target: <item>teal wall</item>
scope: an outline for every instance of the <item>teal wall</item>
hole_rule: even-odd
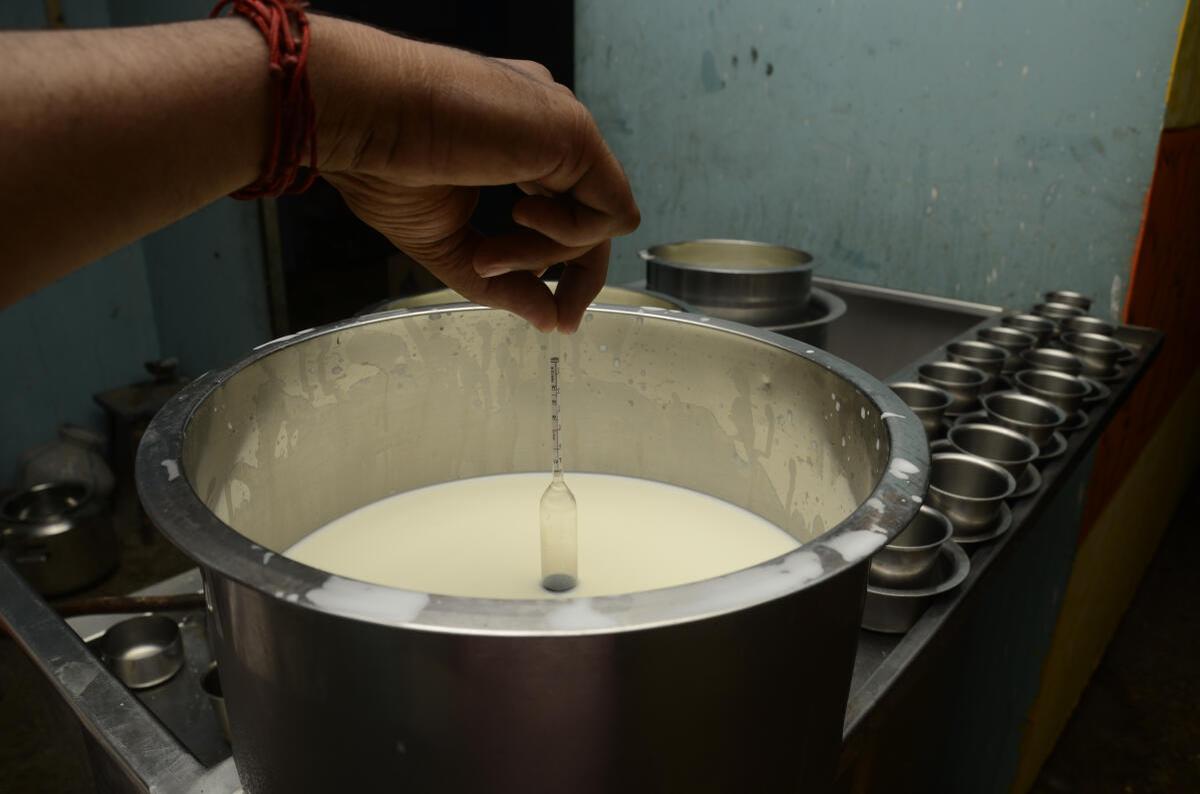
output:
[[[0,368],[7,384],[0,392],[0,489],[16,477],[16,458],[22,450],[54,438],[56,427],[64,421],[103,428],[103,413],[90,397],[96,391],[147,378],[141,363],[158,357],[160,352],[152,302],[140,245],[133,244],[78,271],[13,306],[0,311]]]
[[[254,346],[271,337],[265,282],[261,228],[257,203],[223,199],[142,240],[160,345],[165,355],[177,356],[189,374],[197,375],[240,359]],[[215,3],[208,0],[176,0],[167,4],[157,0],[108,0],[110,23],[119,26],[166,23],[205,18]]]
[[[1184,0],[1046,0],[902,2],[751,0],[578,0],[576,22],[577,94],[593,111],[633,182],[644,215],[640,231],[616,243],[610,281],[624,281],[644,275],[636,251],[651,243],[705,236],[745,237],[796,245],[815,253],[821,274],[969,299],[1025,306],[1044,288],[1073,287],[1095,295],[1101,316],[1119,312],[1163,116],[1165,91]]]
[[[261,233],[256,203],[224,199],[74,273],[0,312],[0,367],[10,386],[0,392],[0,488],[16,479],[19,452],[53,438],[58,424],[69,422],[103,428],[103,414],[91,399],[95,392],[147,378],[142,362],[165,356],[178,356],[185,372],[195,375],[231,362],[271,336],[263,274]],[[205,16],[211,3],[160,3],[125,0],[63,0],[63,19],[68,27],[141,24]],[[0,3],[0,28],[35,28],[45,26],[46,11],[39,0],[5,0]]]
[[[153,301],[158,338],[163,355],[177,356],[186,373],[194,375],[228,365],[245,356],[252,347],[271,338],[264,271],[261,231],[257,203],[224,199],[142,240],[147,265],[146,272]]]

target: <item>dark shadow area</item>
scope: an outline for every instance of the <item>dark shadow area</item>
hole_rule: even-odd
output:
[[[1197,561],[1200,557],[1200,482],[1198,478],[1184,497],[1132,603],[1074,713],[1031,791],[1035,794],[1086,792],[1090,794],[1169,794],[1200,791],[1200,614],[1197,610]]]

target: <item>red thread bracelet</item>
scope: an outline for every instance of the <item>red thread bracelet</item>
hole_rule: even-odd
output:
[[[268,44],[273,126],[269,147],[261,174],[255,182],[231,194],[235,198],[247,199],[304,192],[318,176],[316,118],[314,100],[306,68],[310,41],[310,29],[304,8],[308,4],[295,0],[219,0],[209,17],[217,17],[228,5],[234,14],[244,16],[258,28]],[[308,160],[307,174],[300,176],[301,164],[307,152]]]

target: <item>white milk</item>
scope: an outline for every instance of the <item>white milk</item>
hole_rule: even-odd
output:
[[[550,478],[547,472],[490,476],[441,484],[395,495],[358,509],[318,529],[285,552],[287,557],[334,574],[374,583],[438,594],[492,598],[552,598],[540,586],[539,500]],[[568,473],[566,479],[578,503],[579,585],[567,595],[573,597],[629,593],[698,581],[745,568],[795,549],[799,544],[789,535],[758,516],[716,498],[661,483],[613,475]]]

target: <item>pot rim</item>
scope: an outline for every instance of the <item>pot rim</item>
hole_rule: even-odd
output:
[[[953,524],[945,514],[930,505],[922,504],[917,513],[931,516],[942,528],[944,535],[935,541],[917,546],[903,546],[895,545],[889,541],[884,547],[889,551],[900,553],[916,553],[939,547],[953,538]]]
[[[952,342],[946,346],[947,354],[957,356],[965,362],[978,361],[991,364],[1007,360],[1009,354],[1000,346],[984,340],[974,339],[965,339]],[[979,353],[985,353],[987,357],[964,351],[968,351],[973,350]]]
[[[1033,395],[1046,399],[1042,394],[1049,394],[1055,397],[1064,398],[1082,398],[1087,396],[1091,389],[1079,376],[1070,374],[1059,370],[1033,368],[1019,371],[1012,376],[1018,385],[1037,393]],[[1035,376],[1073,385],[1079,387],[1074,391],[1056,391],[1032,384],[1029,379]]]
[[[982,503],[998,502],[1008,499],[1016,489],[1016,480],[1011,473],[998,464],[977,455],[956,451],[935,453],[931,458],[931,467],[934,460],[951,460],[988,469],[993,473],[1003,475],[1006,485],[1004,493],[993,496],[979,497],[956,493],[932,484],[928,485],[931,492],[936,492],[960,501],[970,503]]]
[[[409,309],[438,309],[466,304],[487,307],[474,303],[451,288],[445,286],[410,295],[393,297],[373,303],[354,313],[356,318],[368,315],[400,310],[406,307],[389,308],[393,303],[411,298],[417,298],[441,292],[448,292],[457,296],[458,300],[449,300],[442,303],[416,307]],[[696,313],[694,308],[683,299],[643,287],[630,286],[626,284],[605,284],[603,289],[610,289],[633,293],[644,294],[674,306],[673,308],[662,310]],[[622,306],[626,304],[612,304],[597,300],[591,306]],[[549,287],[558,283],[554,280],[542,281]],[[641,307],[653,309],[657,307]]]
[[[934,381],[938,385],[945,383],[957,388],[972,388],[983,385],[987,380],[987,374],[973,365],[962,362],[948,360],[927,361],[918,367],[918,377]],[[941,378],[936,375],[928,374],[936,367],[970,374],[971,381],[952,381]]]
[[[1001,319],[1001,323],[1007,327],[1014,327],[1021,331],[1021,327],[1011,324],[1019,322],[1026,325],[1036,325],[1043,331],[1052,331],[1055,325],[1053,321],[1043,316],[1030,312],[1022,312],[1004,315]]]
[[[762,329],[782,334],[789,332],[831,324],[839,319],[846,313],[847,305],[844,300],[833,293],[817,287],[811,287],[808,307],[819,306],[826,310],[823,315],[807,320],[794,323],[777,324],[768,326],[756,326]]]
[[[1063,334],[1061,338],[1062,342],[1072,350],[1078,350],[1088,353],[1101,355],[1118,354],[1122,348],[1121,344],[1109,336],[1097,333],[1073,331]]]
[[[35,528],[47,534],[53,534],[71,527],[71,521],[94,502],[95,492],[91,483],[76,479],[42,481],[20,487],[0,499],[0,524]],[[31,518],[20,518],[10,508],[17,501],[29,495],[64,488],[74,489],[78,491],[78,500],[76,504],[68,508],[43,517]]]
[[[938,396],[943,398],[938,405],[930,406],[919,406],[915,408],[910,407],[914,413],[918,410],[929,411],[944,411],[953,402],[953,398],[946,390],[934,385],[918,381],[898,381],[887,384],[889,389],[894,392],[898,388],[923,392],[931,392]]]
[[[980,340],[1006,350],[1019,352],[1029,348],[1037,343],[1037,338],[1035,334],[1015,326],[1005,325],[986,326],[978,330],[976,336]],[[1009,342],[1014,336],[1023,338],[1018,344],[1008,345],[986,337],[991,334],[997,334],[1010,337]],[[1028,338],[1028,342],[1022,341]]]
[[[371,314],[288,335],[260,345],[247,357],[225,369],[203,374],[170,400],[151,421],[139,446],[135,468],[138,491],[148,515],[163,534],[206,570],[297,607],[370,623],[445,633],[503,636],[606,634],[689,622],[749,608],[799,592],[860,564],[904,529],[917,513],[928,486],[929,452],[921,421],[884,384],[853,365],[797,340],[732,322],[651,308],[593,306],[588,313],[623,315],[696,326],[759,341],[824,367],[843,378],[877,408],[888,439],[888,459],[871,491],[849,516],[821,535],[778,557],[710,579],[637,593],[578,598],[489,599],[433,594],[374,584],[330,574],[261,547],[217,518],[200,500],[182,467],[183,441],[191,417],[214,391],[247,367],[285,347],[317,337],[402,317],[496,310],[467,304]]]
[[[995,392],[985,395],[981,398],[985,411],[990,415],[998,416],[1009,422],[1037,429],[1056,429],[1066,421],[1068,415],[1060,407],[1049,401],[1035,395],[1028,394],[1015,390]],[[1008,416],[989,406],[989,402],[999,399],[1030,403],[1034,403],[1040,409],[1051,408],[1056,418],[1046,422],[1037,422]]]
[[[948,429],[946,437],[954,450],[960,453],[980,458],[990,463],[994,463],[1003,467],[1009,465],[1027,465],[1034,462],[1040,456],[1040,449],[1037,444],[1024,434],[1005,426],[987,422],[972,422],[963,424],[957,424]],[[954,441],[955,430],[960,434],[969,430],[980,432],[981,428],[983,432],[996,434],[1019,440],[1032,450],[1025,458],[1001,461],[995,458],[990,458],[978,453],[965,450]]]
[[[789,246],[759,241],[729,238],[700,238],[656,244],[639,250],[638,254],[641,259],[659,265],[695,272],[750,276],[756,275],[810,273],[814,268],[814,257],[808,252]],[[774,248],[787,251],[797,255],[802,261],[796,264],[755,270],[742,268],[697,265],[670,259],[655,252],[669,247],[689,244],[716,244],[764,248]]]

